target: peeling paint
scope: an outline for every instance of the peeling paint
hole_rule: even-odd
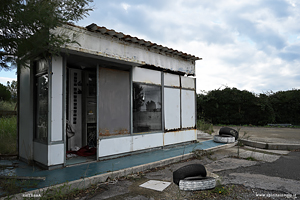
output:
[[[177,132],[183,130],[181,128],[177,128],[175,129],[165,129],[164,133],[165,131],[165,133],[168,132]]]
[[[111,136],[120,135],[125,135],[129,134],[129,131],[126,129],[117,129],[112,132],[109,131],[109,129],[100,129],[99,132],[99,137]]]
[[[100,31],[96,32],[85,30],[74,27],[65,26],[57,28],[57,32],[61,31],[65,31],[70,35],[76,34],[77,36],[76,41],[81,45],[73,44],[65,45],[65,48],[81,52],[98,55],[119,60],[124,61],[135,63],[141,65],[152,65],[156,67],[181,73],[195,75],[195,60],[200,60],[200,58],[159,45],[144,41],[144,40],[137,39],[138,43],[132,41],[131,35],[128,40],[119,40],[121,39],[110,35],[104,34]],[[152,44],[146,47],[144,44]],[[102,29],[105,31],[106,29]]]

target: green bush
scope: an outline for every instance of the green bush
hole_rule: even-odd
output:
[[[205,95],[202,94],[198,95],[197,103],[197,107],[198,119],[204,119],[210,121],[214,124],[234,124],[239,125],[243,124],[264,125],[268,123],[273,123],[275,118],[274,111],[266,95],[257,96],[254,94],[245,90],[241,91],[235,88],[228,88],[228,87],[222,90],[219,89],[210,91]]]
[[[11,100],[11,94],[7,87],[0,83],[0,100],[5,101],[7,101]]]
[[[2,155],[5,154],[17,154],[17,148],[16,150],[17,144],[17,117],[15,116],[11,117],[4,117],[0,118],[0,152]]]
[[[294,90],[285,91],[281,91],[274,93],[269,96],[270,102],[275,112],[275,123],[289,123],[291,124],[300,125],[300,114],[299,116],[300,110],[300,90],[298,90],[294,89]]]
[[[1,101],[0,99],[0,112],[1,110],[6,111],[14,111],[16,107],[16,102],[5,101]]]

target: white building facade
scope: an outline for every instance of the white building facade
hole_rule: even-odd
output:
[[[18,116],[19,124],[18,132],[19,156],[21,160],[33,161],[48,169],[67,166],[72,163],[68,161],[67,153],[87,146],[94,154],[87,157],[98,161],[135,152],[193,141],[197,140],[196,129],[196,93],[195,62],[200,58],[118,32],[92,24],[84,28],[71,25],[67,25],[56,29],[57,33],[68,34],[80,44],[64,45],[62,56],[53,56],[46,60],[37,59],[31,62],[31,68],[21,68],[18,78],[19,86],[19,112]]]

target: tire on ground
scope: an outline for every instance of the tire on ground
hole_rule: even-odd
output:
[[[201,190],[206,190],[215,188],[216,184],[216,182],[215,178],[211,177],[203,177],[205,178],[192,179],[188,179],[190,180],[184,179],[179,181],[179,189],[182,190],[192,191]]]
[[[234,137],[235,137],[236,141],[239,137],[239,135],[238,131],[237,131],[234,129],[227,127],[222,127],[219,131],[219,135],[230,135]]]
[[[192,177],[197,176],[206,177],[207,173],[205,167],[201,164],[191,164],[182,167],[173,172],[173,182],[178,185],[179,185],[179,181],[182,180],[187,177]]]
[[[213,139],[214,142],[221,143],[234,143],[235,141],[235,137],[234,137],[230,135],[215,135]]]

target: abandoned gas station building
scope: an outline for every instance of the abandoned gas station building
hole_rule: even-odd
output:
[[[62,47],[63,50],[61,56],[53,56],[47,60],[37,59],[31,62],[31,68],[21,68],[18,74],[19,92],[18,118],[19,122],[18,135],[19,156],[22,161],[33,161],[48,169],[56,168],[92,160],[101,160],[149,149],[197,140],[196,127],[196,90],[195,69],[195,61],[201,58],[175,50],[112,30],[92,24],[84,28],[68,24],[55,30],[66,33],[75,38],[79,44],[69,44]],[[68,157],[68,152],[73,153],[84,147],[89,154],[84,156]]]

